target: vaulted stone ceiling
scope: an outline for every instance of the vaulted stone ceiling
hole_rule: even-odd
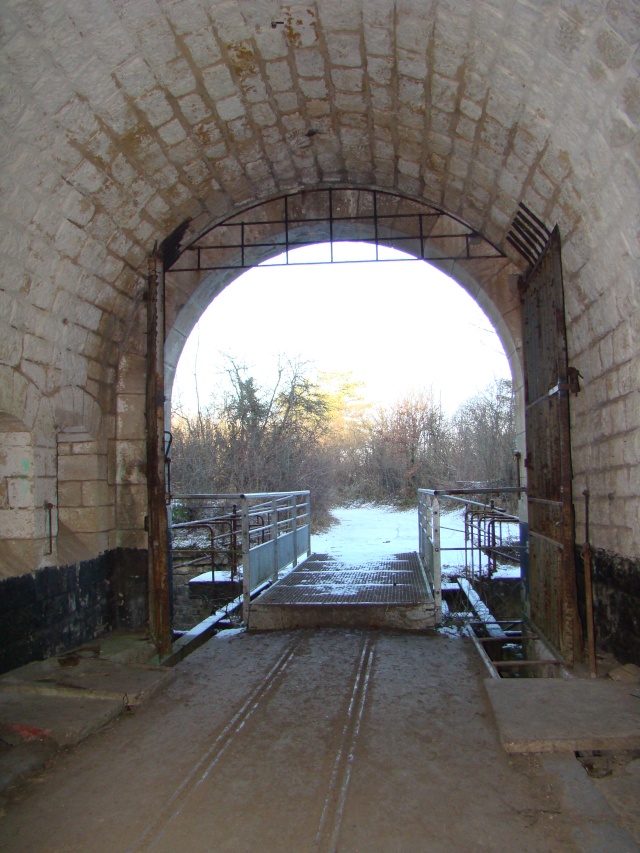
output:
[[[91,562],[100,596],[108,566],[141,579],[146,569],[147,469],[145,403],[145,263],[153,248],[189,220],[184,241],[253,204],[319,187],[378,189],[442,208],[482,234],[508,256],[469,274],[478,301],[493,308],[492,318],[513,343],[514,377],[518,380],[516,338],[520,310],[513,274],[526,266],[506,238],[521,201],[548,227],[560,225],[570,365],[581,373],[584,392],[571,399],[573,487],[578,542],[586,538],[584,491],[589,490],[600,638],[614,637],[612,648],[637,649],[637,558],[640,548],[640,392],[640,3],[636,0],[323,0],[301,4],[264,0],[1,0],[0,19],[0,576],[25,574],[25,588],[35,589],[28,574],[39,567],[63,567],[50,574],[67,587],[67,566]],[[168,368],[203,308],[236,271],[216,280],[168,276]],[[29,642],[37,627],[10,618]],[[98,611],[86,636],[105,628]],[[41,601],[31,601],[40,626]]]
[[[8,0],[1,6],[3,224],[0,239],[3,262],[1,357],[49,395],[66,386],[82,386],[100,400],[100,387],[112,383],[118,348],[144,286],[145,255],[183,220],[192,218],[192,233],[255,200],[311,186],[337,184],[389,189],[434,203],[465,220],[519,261],[504,239],[520,200],[547,223],[560,224],[565,242],[565,267],[570,284],[596,251],[601,259],[568,295],[568,311],[578,351],[593,324],[588,307],[608,289],[599,276],[623,252],[638,260],[639,64],[640,8],[635,0],[477,0],[322,0],[305,4],[250,0]],[[629,278],[614,312],[621,317],[633,290]]]

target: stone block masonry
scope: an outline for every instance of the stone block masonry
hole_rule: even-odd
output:
[[[580,495],[588,487],[592,501],[591,540],[609,561],[624,560],[632,577],[640,554],[640,409],[636,379],[640,373],[640,302],[638,295],[640,244],[640,24],[635,2],[580,3],[551,0],[543,5],[521,0],[401,0],[325,0],[280,8],[276,19],[266,4],[228,0],[153,2],[30,2],[3,4],[1,84],[9,95],[0,106],[3,192],[0,230],[0,576],[30,577],[49,563],[64,567],[105,559],[116,549],[145,549],[146,477],[144,405],[146,257],[184,222],[191,221],[185,241],[236,212],[268,199],[328,185],[386,189],[428,202],[463,220],[506,252],[514,277],[526,265],[506,239],[520,201],[550,227],[559,224],[563,242],[569,360],[583,375],[583,392],[572,402],[574,486],[578,542],[585,534]],[[172,372],[187,334],[210,301],[236,276],[232,272],[168,284],[166,333],[173,346],[168,372]],[[518,388],[518,303],[508,275],[476,277],[459,263],[445,269],[473,293],[511,347],[509,354]],[[626,607],[627,572],[619,569],[602,582],[603,613]],[[9,434],[26,436],[25,446],[1,446]]]

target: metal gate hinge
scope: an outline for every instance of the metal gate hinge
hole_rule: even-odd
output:
[[[573,367],[568,367],[566,381],[558,384],[561,391],[568,391],[576,396],[581,390],[579,379],[583,378],[577,368]]]

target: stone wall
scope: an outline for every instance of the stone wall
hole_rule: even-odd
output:
[[[550,227],[558,223],[562,236],[570,362],[583,376],[583,392],[571,403],[578,540],[584,538],[583,489],[591,490],[591,542],[611,559],[624,559],[634,570],[640,549],[640,296],[640,17],[635,0],[549,0],[542,5],[520,0],[326,0],[285,6],[239,0],[108,0],[65,3],[17,0],[0,8],[0,74],[5,95],[0,114],[3,190],[0,217],[0,576],[19,578],[52,566],[76,565],[114,551],[145,548],[144,304],[146,256],[187,219],[186,241],[247,205],[318,186],[377,187],[431,203],[462,219],[507,253],[512,271],[502,276],[476,276],[476,299],[496,308],[494,322],[510,332],[517,367],[517,312],[510,275],[524,269],[524,262],[505,238],[521,201]],[[210,298],[230,279],[202,283],[198,278],[169,292],[174,365],[184,336]],[[472,273],[459,264],[447,269],[461,281]],[[610,583],[625,585],[619,571]]]

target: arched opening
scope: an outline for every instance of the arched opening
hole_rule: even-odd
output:
[[[426,260],[458,282],[479,304],[496,329],[510,364],[518,403],[518,439],[522,440],[522,371],[520,363],[519,303],[515,287],[517,267],[501,252],[468,225],[440,210],[405,197],[366,189],[323,188],[276,199],[250,208],[196,233],[190,233],[187,222],[162,244],[161,299],[150,327],[167,329],[163,357],[157,347],[150,354],[150,364],[164,365],[164,389],[146,398],[166,398],[164,427],[168,423],[170,394],[177,362],[186,339],[205,309],[243,270],[301,247],[328,241],[329,262],[339,262],[337,247],[348,241],[365,241],[376,260],[382,249],[398,249],[415,259]],[[150,518],[151,539],[161,547],[167,536],[154,526],[152,510]],[[150,468],[159,472],[164,466],[158,454]],[[165,447],[165,435],[157,434],[157,447]],[[164,514],[157,491],[158,516]],[[159,602],[166,594],[160,589],[154,599]],[[391,286],[387,298],[394,299]],[[148,408],[147,419],[154,417]]]
[[[171,491],[175,495],[310,488],[312,533],[330,521],[333,507],[355,501],[415,504],[419,487],[458,487],[471,481],[514,486],[516,481],[510,403],[497,416],[497,385],[480,416],[478,398],[473,419],[486,425],[490,406],[494,417],[491,430],[469,427],[470,414],[458,410],[500,377],[511,382],[506,356],[483,359],[483,347],[501,349],[497,335],[486,330],[488,319],[466,290],[428,263],[392,249],[378,247],[379,262],[371,262],[372,244],[341,242],[333,246],[335,265],[326,266],[332,248],[325,243],[294,249],[244,273],[214,297],[188,341],[177,371],[172,418]],[[233,594],[220,556],[215,591],[207,580],[210,576],[188,548],[207,535],[203,529],[176,528],[173,543],[174,629],[187,630],[208,613],[207,605]],[[174,506],[174,522],[195,524],[196,502],[182,496]],[[330,397],[333,412],[306,422],[303,414]],[[291,396],[299,400],[299,411],[292,415]],[[460,564],[449,554],[449,569]],[[251,401],[257,420],[247,410]],[[294,381],[300,390],[292,395]]]
[[[188,222],[163,244],[165,255],[166,303],[165,390],[170,391],[177,363],[186,339],[202,314],[217,295],[245,270],[298,247],[323,243],[328,246],[325,262],[340,262],[330,247],[358,240],[370,246],[372,261],[378,257],[380,247],[396,249],[415,259],[426,260],[465,289],[480,306],[497,332],[510,363],[515,387],[521,386],[519,305],[515,282],[518,268],[502,253],[470,226],[439,209],[397,194],[366,189],[321,188],[278,198],[252,206],[235,215],[191,235]]]

